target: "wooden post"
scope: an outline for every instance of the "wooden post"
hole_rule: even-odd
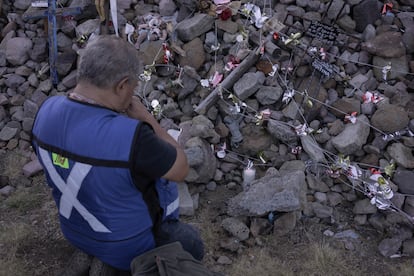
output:
[[[210,93],[194,110],[199,114],[205,114],[212,105],[217,101],[219,93],[222,88],[230,89],[235,82],[240,79],[240,77],[256,63],[259,58],[260,54],[260,48],[256,48],[255,50],[251,51],[249,55],[223,80],[224,81]]]

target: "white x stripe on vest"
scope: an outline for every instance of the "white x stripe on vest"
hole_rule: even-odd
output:
[[[110,233],[111,231],[104,225],[80,203],[77,197],[78,193],[83,181],[93,166],[88,164],[77,162],[74,165],[68,177],[66,183],[61,177],[56,170],[47,151],[39,147],[39,154],[48,173],[50,178],[62,194],[60,199],[59,210],[60,214],[68,220],[74,207],[88,223],[93,230],[97,232],[103,232]]]

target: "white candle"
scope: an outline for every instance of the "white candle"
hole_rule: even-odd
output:
[[[243,172],[243,190],[247,190],[250,186],[251,182],[255,180],[255,176],[256,170],[253,168],[245,168]]]

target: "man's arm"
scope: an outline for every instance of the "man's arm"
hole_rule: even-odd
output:
[[[170,144],[176,149],[177,155],[175,162],[166,174],[161,177],[174,181],[183,181],[187,175],[189,170],[189,166],[187,160],[187,158],[181,146],[168,134],[166,130],[161,127],[156,119],[148,111],[138,98],[133,97],[132,101],[129,107],[126,112],[129,117],[134,118],[147,123],[152,126],[154,131],[157,136],[166,142]]]

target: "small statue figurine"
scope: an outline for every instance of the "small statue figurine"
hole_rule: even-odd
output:
[[[143,22],[137,26],[137,33],[138,35],[135,44],[135,49],[139,49],[141,44],[146,40],[150,41],[161,40],[165,41],[167,38],[167,32],[166,23],[161,19],[160,15],[154,14],[148,14],[143,17]]]

